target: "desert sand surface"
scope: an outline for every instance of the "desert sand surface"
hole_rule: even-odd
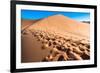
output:
[[[30,20],[22,19],[21,22],[22,26],[21,24],[21,30],[23,30],[27,28],[34,23],[40,21],[38,20]]]
[[[22,59],[21,61],[22,63],[33,62],[40,62],[57,61],[63,61],[86,60],[90,59],[90,35],[90,25],[88,23],[84,23],[71,19],[60,14],[56,15],[50,16],[49,17],[39,20],[36,21],[22,20],[21,41],[22,41],[21,59]]]

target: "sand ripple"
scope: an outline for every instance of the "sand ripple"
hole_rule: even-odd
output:
[[[49,49],[50,51],[50,53],[46,56],[42,58],[44,59],[40,60],[44,62],[47,61],[63,61],[78,60],[86,60],[90,59],[90,46],[89,41],[85,39],[81,39],[80,41],[80,39],[76,39],[69,36],[67,36],[68,38],[63,37],[56,33],[54,34],[46,31],[40,30],[33,30],[35,31],[27,30],[32,34],[33,38],[36,38],[37,40],[37,41],[41,42],[42,45],[41,48],[43,50]],[[28,32],[23,32],[23,35],[26,35],[27,33]]]

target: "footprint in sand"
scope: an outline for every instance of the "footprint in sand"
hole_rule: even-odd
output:
[[[69,37],[68,39],[57,35],[51,34],[48,32],[43,31],[39,30],[35,30],[33,31],[32,32],[33,36],[38,40],[36,41],[40,41],[42,44],[41,48],[42,50],[49,49],[51,50],[49,55],[48,55],[44,57],[43,58],[42,60],[43,62],[48,61],[65,61],[69,60],[67,61],[74,60],[85,60],[90,59],[90,53],[89,55],[90,51],[90,46],[88,42],[89,41],[84,40],[86,39],[80,40],[75,40],[72,38],[70,39]]]

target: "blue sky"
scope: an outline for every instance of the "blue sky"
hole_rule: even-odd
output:
[[[90,13],[84,12],[67,12],[53,11],[46,11],[32,10],[21,10],[21,17],[22,19],[35,20],[45,18],[49,16],[60,14],[61,14],[70,18],[80,21],[90,21]]]

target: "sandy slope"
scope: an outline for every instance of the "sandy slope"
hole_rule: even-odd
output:
[[[22,62],[31,62],[48,61],[55,61],[60,60],[58,61],[67,60],[82,60],[89,59],[90,57],[90,52],[89,31],[90,29],[89,24],[84,23],[76,21],[62,15],[56,15],[46,18],[42,19],[37,22],[33,23],[34,22],[26,22],[29,23],[28,27],[26,28],[25,29],[22,23],[22,29],[24,28],[24,31],[22,33]]]
[[[29,61],[41,61],[42,57],[44,57],[49,54],[49,50],[47,49],[43,51],[41,50],[43,49],[40,49],[42,45],[41,42],[37,41],[35,37],[33,37],[31,33],[28,33],[28,35],[24,35],[22,38],[22,47],[23,45],[22,49],[22,61],[28,62]],[[24,43],[25,44],[23,44],[23,43]],[[37,54],[37,52],[38,52],[38,53]]]
[[[38,22],[40,20],[27,20],[23,19],[25,20],[22,19],[21,21],[22,27],[21,25],[21,30],[23,30],[27,28],[34,23]]]
[[[38,29],[49,30],[55,32],[53,31],[58,32],[60,32],[64,34],[68,33],[67,32],[78,35],[88,37],[89,39],[89,33],[90,27],[88,26],[91,26],[85,23],[78,22],[74,20],[71,19],[59,14],[59,15],[50,16],[50,17],[43,19],[40,21],[36,23],[28,29],[32,29],[34,28]]]

